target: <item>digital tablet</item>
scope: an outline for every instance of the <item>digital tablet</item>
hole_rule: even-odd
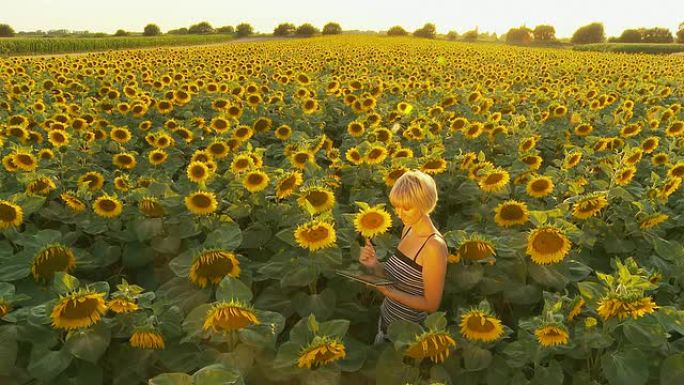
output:
[[[356,281],[362,282],[369,285],[376,286],[387,286],[395,284],[395,282],[389,279],[371,274],[357,272],[338,270],[335,272],[340,275]]]

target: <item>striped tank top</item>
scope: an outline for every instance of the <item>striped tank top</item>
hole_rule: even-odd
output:
[[[415,260],[432,236],[438,233],[432,233],[425,241],[416,254],[412,259],[403,254],[397,247],[395,253],[389,258],[385,264],[385,273],[391,279],[397,281],[393,288],[412,295],[423,296],[424,292],[422,268]],[[402,319],[420,323],[427,317],[427,313],[423,311],[419,311],[405,305],[385,296],[380,308],[381,318],[381,328],[384,333],[387,333],[387,328],[391,322],[398,319]],[[412,228],[409,228],[401,239],[405,237]]]

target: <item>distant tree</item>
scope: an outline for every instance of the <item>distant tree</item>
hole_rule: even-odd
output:
[[[11,26],[7,24],[0,24],[0,37],[11,37],[15,36],[15,32]]]
[[[684,22],[683,22],[679,24],[679,27],[677,33],[676,32],[677,38],[677,42],[679,43],[683,43],[684,45]]]
[[[446,36],[447,40],[453,41],[458,39],[459,36],[457,32],[452,30],[453,31],[449,31]]]
[[[408,32],[402,27],[397,25],[392,27],[387,31],[387,35],[390,36],[404,36],[408,35]]]
[[[535,27],[533,32],[534,40],[538,42],[549,42],[555,40],[555,28],[550,25],[539,25]]]
[[[215,32],[215,30],[208,22],[204,21],[193,25],[189,27],[188,32],[190,34],[210,34]]]
[[[240,23],[236,28],[236,33],[237,37],[245,37],[253,34],[253,28],[250,24],[246,23]]]
[[[301,37],[310,37],[318,33],[320,31],[319,30],[309,23],[305,23],[301,25],[295,30],[295,35]]]
[[[227,34],[231,34],[235,33],[235,28],[232,26],[223,26],[216,29],[217,34],[218,33]]]
[[[129,33],[126,31],[122,29],[118,29],[115,33],[114,36],[117,37],[122,37],[129,36]]]
[[[506,34],[506,43],[511,44],[528,44],[532,41],[534,36],[531,29],[525,26],[522,26],[518,28],[510,28]]]
[[[161,34],[160,27],[155,24],[149,24],[145,26],[143,34],[145,36],[156,36]]]
[[[435,38],[436,32],[436,28],[434,24],[432,23],[425,23],[424,26],[414,31],[413,35],[417,37],[430,38]]]
[[[640,29],[642,42],[647,43],[672,43],[674,40],[672,33],[669,29],[656,27],[655,28],[645,29]]]
[[[571,44],[583,44],[600,43],[605,41],[604,25],[601,23],[596,22],[583,26],[576,30],[571,39]]]
[[[637,43],[641,42],[642,38],[642,35],[640,31],[635,29],[627,29],[622,32],[621,36],[617,38],[618,43],[619,42],[626,43]]]
[[[323,27],[322,34],[325,35],[330,35],[341,34],[342,30],[341,26],[337,23],[333,22],[329,22]]]
[[[288,36],[293,34],[296,29],[295,25],[291,23],[280,23],[274,30],[273,35],[276,36]]]
[[[478,40],[479,34],[478,30],[476,29],[465,32],[463,35],[463,40],[472,42]]]
[[[169,29],[168,34],[177,35],[184,35],[188,34],[188,28],[184,27],[182,27],[182,28],[170,30]]]

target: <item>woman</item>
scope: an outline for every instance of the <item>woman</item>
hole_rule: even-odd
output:
[[[397,281],[396,285],[376,287],[385,297],[381,306],[375,343],[382,343],[386,337],[388,325],[394,320],[402,319],[420,323],[426,318],[428,312],[434,312],[440,307],[444,285],[447,264],[448,248],[446,242],[431,221],[430,214],[434,209],[438,198],[436,186],[432,177],[420,171],[414,170],[405,173],[396,181],[390,193],[390,201],[397,215],[404,224],[401,239],[394,254],[385,262],[379,262],[373,246],[367,238],[358,260],[377,275],[387,277]]]

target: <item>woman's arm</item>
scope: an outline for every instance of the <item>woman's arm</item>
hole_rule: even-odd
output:
[[[424,296],[417,296],[405,293],[395,289],[390,286],[381,286],[377,289],[388,297],[414,309],[429,312],[435,312],[439,307],[441,302],[444,286],[447,262],[448,250],[445,242],[439,238],[434,238],[428,242],[423,251],[423,270]]]
[[[374,275],[380,276],[383,277],[387,277],[387,275],[385,273],[384,266],[385,262],[378,262],[376,266],[374,267],[373,271]]]

